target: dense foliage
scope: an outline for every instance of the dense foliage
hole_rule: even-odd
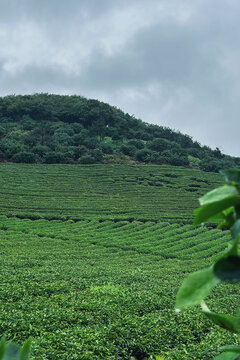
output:
[[[155,353],[165,360],[208,360],[218,355],[216,343],[224,345],[231,343],[236,345],[236,340],[232,334],[225,336],[225,330],[210,326],[210,321],[194,310],[174,313],[174,300],[179,284],[188,273],[210,265],[225,248],[229,232],[216,229],[213,225],[192,228],[192,211],[197,205],[197,198],[217,186],[224,182],[220,175],[182,167],[146,165],[107,165],[103,164],[74,166],[62,164],[55,165],[35,164],[0,164],[1,171],[0,184],[0,267],[0,337],[5,333],[7,339],[22,344],[32,335],[32,346],[31,359],[108,360],[130,360],[131,356],[138,360],[155,360]],[[239,305],[239,286],[220,285],[209,298],[208,305],[218,313],[221,308],[228,309]],[[226,287],[232,289],[226,297]]]
[[[195,311],[182,312],[178,315],[174,311],[174,297],[180,281],[190,272],[209,265],[216,257],[216,253],[224,249],[229,234],[216,229],[209,230],[205,227],[193,229],[191,225],[170,224],[166,222],[112,221],[79,221],[35,220],[0,217],[0,247],[1,251],[0,294],[0,334],[5,333],[7,338],[22,344],[29,336],[33,337],[31,360],[80,360],[130,360],[132,355],[138,360],[148,359],[155,360],[154,354],[158,354],[166,360],[210,360],[216,355],[216,343],[224,345],[234,340],[230,334],[225,340],[224,329],[213,328]],[[238,289],[231,289],[231,296],[226,297],[226,288],[218,287],[215,293],[214,308],[238,306],[239,300]]]
[[[194,209],[197,205],[197,199],[207,191],[222,184],[222,179],[220,175],[215,173],[206,173],[199,170],[170,166],[140,165],[108,165],[104,164],[75,166],[62,164],[53,165],[37,164],[11,164],[0,164],[1,171],[0,184],[0,213],[12,215],[13,214],[27,216],[32,219],[41,217],[56,218],[93,219],[91,218],[105,219],[156,220],[154,221],[164,220],[181,223],[191,223]]]
[[[83,164],[104,163],[125,163],[132,162],[166,164],[198,167],[206,171],[217,171],[221,168],[233,167],[240,164],[240,159],[223,155],[219,149],[212,150],[206,146],[202,146],[190,137],[165,127],[145,123],[131,115],[127,114],[116,108],[99,101],[78,96],[66,96],[43,94],[34,94],[36,95],[10,96],[0,98],[0,160],[21,163],[79,163]]]
[[[216,253],[224,249],[228,233],[212,228],[201,227],[194,230],[191,224],[192,210],[197,206],[197,198],[210,189],[223,184],[220,175],[182,167],[146,165],[87,165],[82,166],[31,164],[1,164],[0,193],[0,251],[1,255],[0,290],[0,336],[5,333],[7,339],[22,344],[29,336],[33,337],[31,359],[130,360],[131,356],[138,360],[148,359],[155,360],[154,354],[158,354],[166,360],[184,360],[209,359],[209,351],[212,356],[216,355],[215,343],[221,340],[224,330],[210,329],[208,324],[202,320],[201,315],[190,312],[175,313],[173,309],[175,296],[179,283],[187,273],[208,265],[216,257]],[[225,289],[217,288],[218,301],[214,301],[214,307],[220,306],[222,301],[233,306],[238,303],[238,291],[232,291],[231,298],[225,298]]]
[[[210,266],[194,273],[185,279],[177,295],[176,302],[176,307],[183,309],[195,305],[201,305],[203,313],[215,324],[239,337],[240,331],[240,322],[239,309],[235,316],[220,312],[211,311],[204,301],[218,284],[222,283],[227,284],[234,284],[240,281],[240,259],[239,252],[240,230],[240,170],[232,169],[220,172],[225,176],[227,184],[213,190],[200,198],[200,208],[195,211],[195,217],[194,224],[199,225],[208,220],[220,222],[218,228],[223,229],[230,228],[232,240],[228,245],[226,251]],[[240,346],[235,343],[221,348],[222,354],[213,359],[218,360],[235,360],[240,359]],[[228,311],[233,310],[230,306]]]

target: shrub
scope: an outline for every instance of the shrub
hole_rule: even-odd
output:
[[[36,155],[34,153],[30,152],[23,152],[25,151],[15,154],[12,158],[13,162],[20,163],[34,163],[36,160]]]
[[[199,149],[195,148],[188,148],[187,151],[188,155],[190,155],[196,158],[202,157],[201,156],[201,151],[200,153]]]
[[[94,164],[95,161],[93,157],[89,154],[86,154],[82,156],[78,159],[78,162],[81,164]]]
[[[160,138],[156,138],[158,139],[154,139],[154,140],[147,143],[147,147],[152,150],[156,151],[160,153],[165,150],[166,150],[170,148],[170,142],[167,140]]]
[[[142,149],[138,151],[137,150],[135,157],[137,161],[144,162],[149,162],[151,161],[151,157],[153,154],[154,153],[150,150],[145,148],[146,149]]]
[[[97,148],[91,151],[90,152],[90,156],[94,159],[94,163],[98,163],[102,161],[103,157],[103,153],[102,153],[101,149]]]
[[[199,158],[189,155],[188,154],[188,159],[189,163],[191,166],[198,167],[201,161]]]
[[[124,155],[120,153],[121,154],[108,154],[104,155],[103,160],[104,163],[107,164],[134,164],[134,161],[128,156]]]
[[[133,156],[136,152],[136,150],[137,150],[135,146],[126,144],[124,144],[120,147],[120,151],[125,155]]]
[[[113,154],[113,147],[111,143],[102,143],[100,147],[100,148],[104,154]]]
[[[219,222],[218,228],[223,229],[230,228],[232,240],[228,245],[226,250],[211,266],[191,274],[185,279],[177,294],[176,301],[176,309],[184,309],[190,306],[197,305],[201,305],[203,314],[215,324],[239,336],[240,330],[240,319],[239,314],[236,316],[220,313],[212,312],[205,303],[205,299],[211,292],[214,287],[221,283],[229,284],[239,282],[240,280],[240,258],[239,254],[240,228],[240,170],[231,169],[220,172],[224,175],[227,184],[209,192],[204,196],[200,198],[200,207],[195,212],[194,226],[199,225],[206,221],[214,221]],[[235,360],[240,359],[240,346],[234,345],[232,346],[225,346],[220,349],[223,353],[215,358],[215,360]]]
[[[126,145],[130,145],[133,146],[138,149],[143,149],[145,146],[143,141],[138,139],[133,139],[129,140],[126,144]]]
[[[165,151],[163,151],[160,157],[160,161],[167,164],[178,166],[184,166],[189,165],[189,162],[187,156],[176,154],[178,153],[172,153],[171,151],[167,150]]]
[[[12,140],[8,139],[3,139],[0,144],[0,148],[4,154],[5,154],[6,158],[12,158],[12,156],[20,152],[24,151],[24,146],[23,148],[22,144],[17,143],[16,145]]]
[[[45,145],[36,145],[36,146],[32,148],[32,152],[36,154],[41,157],[45,156],[44,155],[50,151],[49,147]]]
[[[45,159],[45,163],[50,164],[65,163],[69,163],[69,160],[64,153],[58,152],[50,152],[46,154]]]

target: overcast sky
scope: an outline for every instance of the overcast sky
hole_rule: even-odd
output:
[[[105,101],[147,122],[166,126],[190,135],[196,140],[213,148],[218,147],[225,153],[240,156],[240,19],[240,0],[32,0],[0,0],[0,95],[17,94],[27,94],[41,92],[64,94],[76,94]]]

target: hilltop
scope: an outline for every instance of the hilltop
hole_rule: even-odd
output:
[[[162,126],[148,124],[139,119],[103,102],[78,96],[66,96],[46,94],[36,94],[32,95],[13,95],[0,98],[0,161],[4,162],[29,163],[79,163],[83,164],[106,163],[147,163],[194,167],[207,171],[217,171],[222,168],[236,167],[240,165],[240,159],[225,155],[217,148],[213,150],[206,146],[202,146],[189,136]]]

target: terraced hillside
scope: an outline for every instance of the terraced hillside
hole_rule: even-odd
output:
[[[189,273],[210,264],[217,253],[223,251],[229,239],[228,232],[202,227],[192,228],[192,210],[197,206],[197,198],[223,182],[218,174],[205,173],[198,170],[167,166],[94,165],[90,166],[0,164],[0,334],[6,333],[7,337],[22,343],[29,335],[33,336],[33,360],[123,360],[130,360],[131,355],[137,360],[154,359],[153,354],[163,355],[165,360],[212,359],[216,351],[216,345],[234,344],[236,340],[208,322],[193,310],[175,314],[174,309],[176,293],[183,278]],[[207,304],[214,310],[235,309],[238,303],[239,285],[233,285],[230,294],[226,299],[226,286],[216,287]]]
[[[153,354],[161,354],[166,359],[211,359],[215,352],[216,344],[233,343],[235,338],[226,338],[223,330],[210,326],[208,321],[192,310],[177,314],[173,310],[176,292],[180,283],[186,274],[210,263],[217,252],[225,248],[229,233],[214,229],[208,231],[204,226],[194,230],[190,225],[148,222],[104,221],[56,221],[20,219],[0,216],[0,248],[1,252],[0,291],[0,333],[6,333],[8,337],[21,342],[30,335],[34,337],[33,348],[33,359],[77,359],[88,360],[113,359],[129,359],[132,355],[137,359],[153,359]],[[238,303],[238,287],[231,288],[231,295],[226,299],[226,286],[217,288],[208,303],[214,309],[234,308]],[[193,261],[190,255],[194,252],[195,256]]]
[[[16,214],[55,217],[69,217],[79,219],[108,218],[155,220],[171,220],[175,222],[184,222],[192,219],[192,211],[197,205],[197,199],[207,191],[222,183],[222,179],[219,174],[203,172],[199,170],[168,166],[147,165],[143,166],[117,165],[87,165],[83,166],[61,165],[38,165],[0,164],[1,173],[0,180],[0,214]]]

